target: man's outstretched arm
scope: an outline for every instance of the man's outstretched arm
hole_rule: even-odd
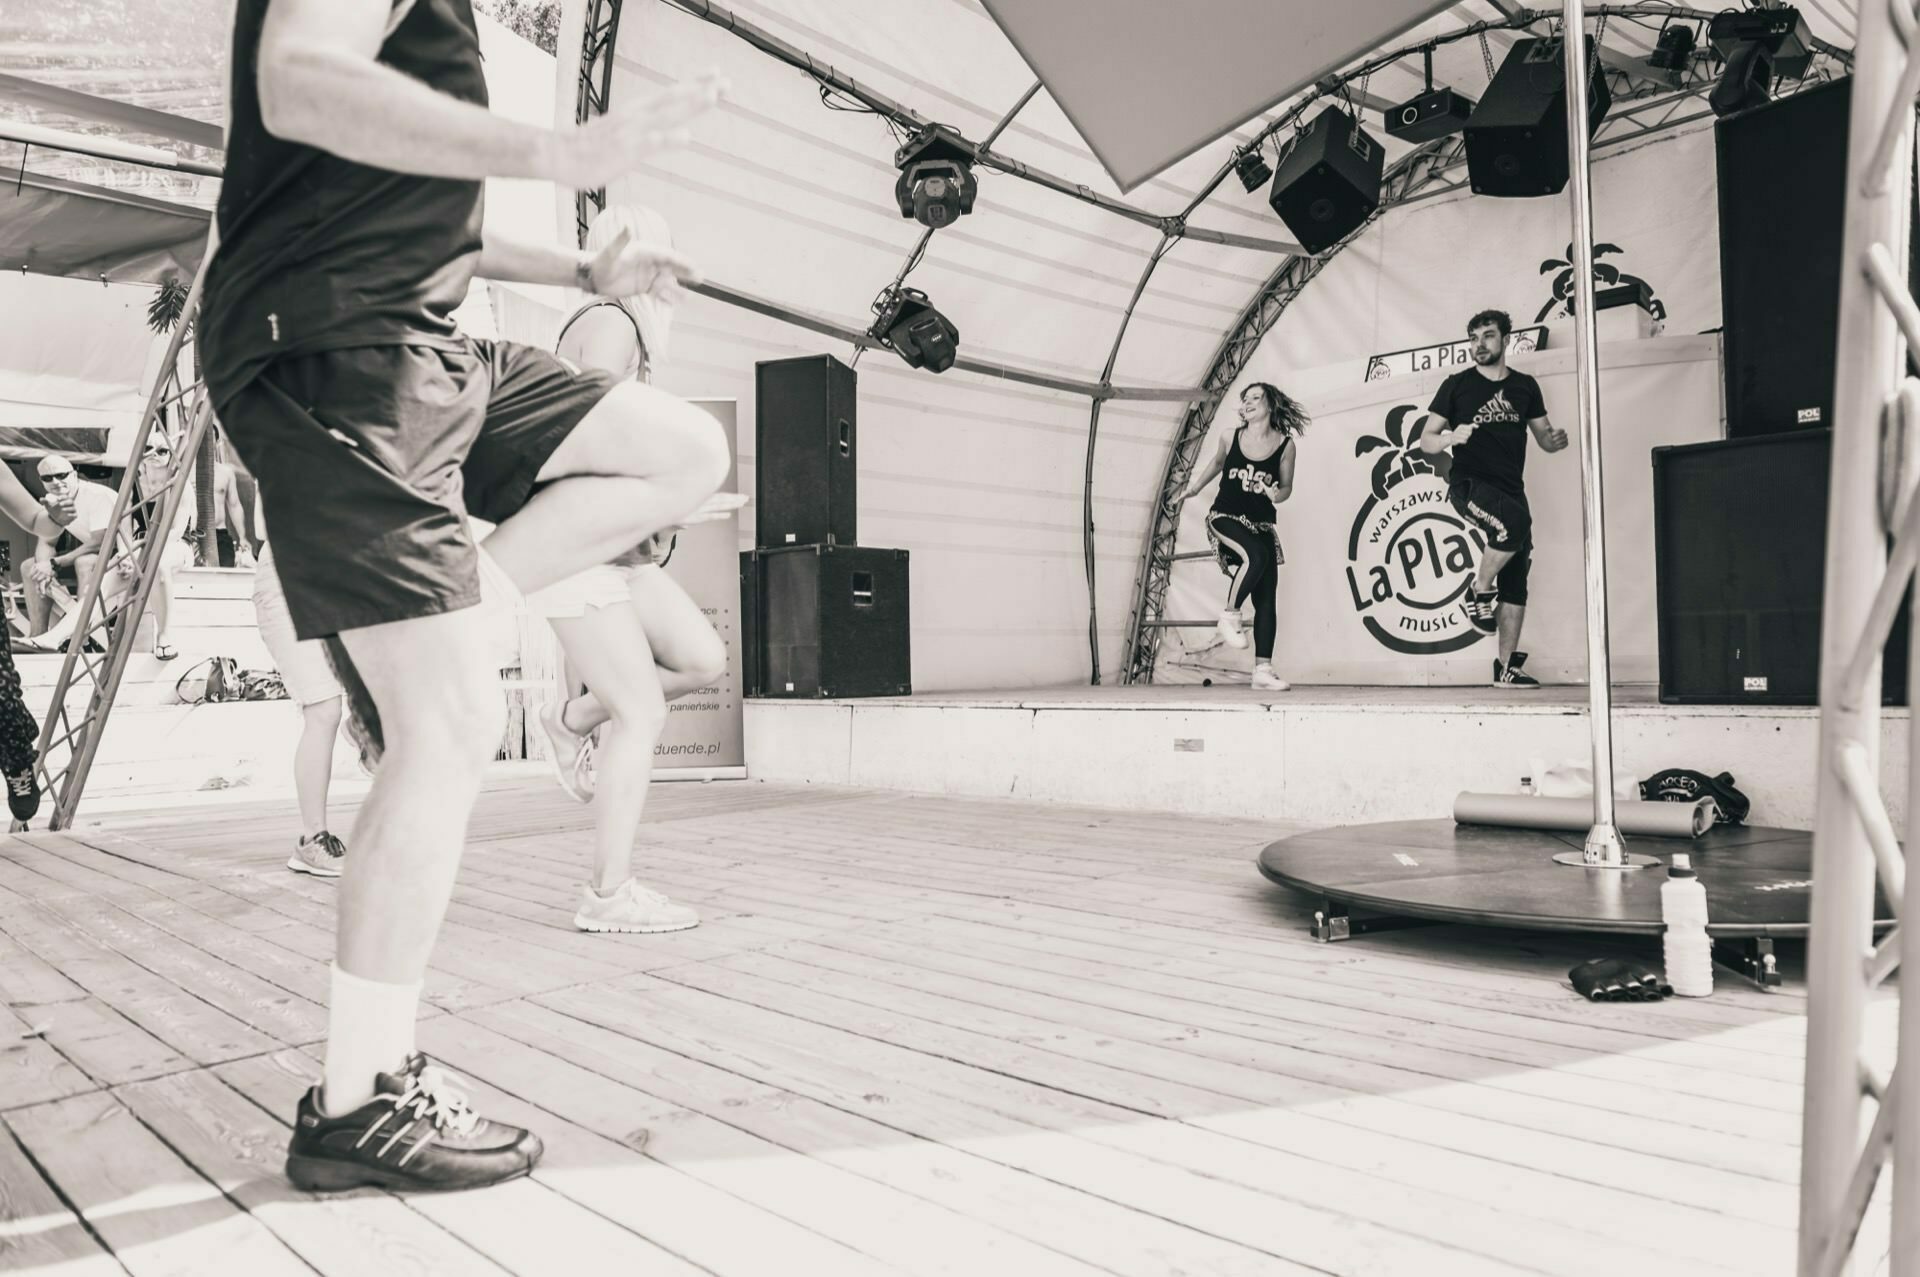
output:
[[[322,149],[356,163],[426,176],[476,180],[491,176],[545,179],[588,190],[631,171],[645,155],[684,142],[683,126],[717,101],[721,83],[711,75],[688,81],[635,107],[603,116],[583,126],[554,129],[507,120],[482,107],[446,95],[376,60],[394,10],[390,0],[270,0],[258,53],[258,94],[264,126],[277,137]]]

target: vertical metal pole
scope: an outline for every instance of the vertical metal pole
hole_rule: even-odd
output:
[[[1877,182],[1869,169],[1878,134],[1893,104],[1904,57],[1886,0],[1869,0],[1859,6],[1849,127],[1846,202],[1836,348],[1834,416],[1822,634],[1821,715],[1808,966],[1807,1067],[1802,1139],[1799,1273],[1811,1276],[1843,1227],[1843,1205],[1862,1139],[1861,1043],[1868,987],[1864,959],[1870,945],[1875,868],[1858,810],[1843,788],[1838,767],[1843,748],[1862,748],[1877,776],[1880,727],[1878,666],[1857,698],[1844,695],[1846,668],[1863,631],[1887,559],[1878,495],[1881,413],[1904,371],[1895,316],[1877,298],[1864,268],[1874,244],[1905,247],[1910,156],[1903,150],[1892,182]],[[1912,1113],[1902,1113],[1895,1151],[1904,1143],[1913,1172]],[[1913,1258],[1895,1255],[1896,1271],[1912,1273]]]
[[[1594,821],[1585,843],[1586,863],[1621,866],[1625,852],[1615,823],[1606,566],[1590,179],[1589,60],[1584,33],[1584,0],[1563,0],[1563,58],[1566,87],[1570,200],[1575,288],[1574,316],[1585,560],[1590,729],[1594,788]]]

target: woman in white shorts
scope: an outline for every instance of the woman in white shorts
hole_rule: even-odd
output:
[[[697,926],[698,913],[640,884],[631,874],[632,855],[650,782],[654,748],[665,725],[668,702],[715,681],[725,669],[725,646],[699,608],[655,561],[654,546],[668,541],[665,533],[606,566],[590,570],[526,597],[529,611],[549,619],[574,674],[591,690],[544,706],[539,719],[548,736],[561,785],[572,797],[594,803],[595,844],[592,880],[582,890],[574,925],[594,932],[665,932]],[[591,298],[568,320],[557,345],[558,354],[582,366],[601,368],[644,381],[664,356],[667,320],[674,296],[653,293],[624,299]],[[585,248],[596,253],[624,232],[633,241],[671,246],[665,222],[649,210],[614,206],[601,213],[589,230]],[[720,493],[690,521],[725,518],[741,505],[739,498]],[[605,725],[596,744],[591,735]]]
[[[299,706],[303,722],[294,757],[294,777],[303,833],[287,862],[290,869],[324,878],[339,877],[347,848],[328,828],[327,811],[335,741],[342,720],[342,690],[333,673],[321,641],[298,641],[274,565],[270,542],[265,541],[266,527],[256,496],[255,525],[264,539],[255,566],[253,600],[260,635],[291,699]]]

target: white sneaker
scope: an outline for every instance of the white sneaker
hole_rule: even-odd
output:
[[[1256,666],[1251,675],[1251,686],[1254,690],[1283,691],[1290,690],[1290,683],[1276,676],[1268,666]]]
[[[578,929],[591,932],[658,933],[689,929],[699,924],[699,915],[692,908],[673,902],[666,896],[643,886],[630,878],[609,897],[601,897],[589,885],[582,888],[580,905],[573,922]]]
[[[573,732],[564,725],[564,702],[548,702],[542,705],[537,720],[547,741],[550,758],[558,784],[569,797],[580,803],[590,802],[594,794],[590,767],[585,765],[589,753],[590,739]]]
[[[1243,649],[1248,645],[1239,612],[1234,610],[1226,610],[1221,613],[1216,627],[1221,640],[1225,645],[1238,649]]]
[[[296,849],[287,862],[287,867],[297,872],[324,878],[336,878],[341,876],[346,848],[340,839],[325,830],[313,836],[301,838],[296,845]]]

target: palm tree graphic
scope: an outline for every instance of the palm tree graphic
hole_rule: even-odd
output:
[[[1389,489],[1403,480],[1418,474],[1437,473],[1433,459],[1418,450],[1416,445],[1425,427],[1424,413],[1415,423],[1412,432],[1402,437],[1407,417],[1420,412],[1414,405],[1400,405],[1391,410],[1387,418],[1383,436],[1363,435],[1356,440],[1355,451],[1356,458],[1378,450],[1385,450],[1374,464],[1371,477],[1371,492],[1376,499],[1384,499]]]
[[[1552,285],[1552,296],[1536,316],[1535,323],[1543,322],[1557,310],[1571,314],[1571,301],[1575,287],[1575,271],[1572,265],[1573,247],[1569,242],[1563,259],[1549,259],[1541,263],[1539,271],[1542,275],[1557,272]],[[1609,287],[1618,284],[1645,285],[1645,281],[1635,276],[1622,273],[1616,266],[1598,260],[1604,256],[1622,253],[1622,249],[1613,243],[1599,243],[1594,246],[1594,276],[1597,284]],[[1655,319],[1665,319],[1664,305],[1654,296],[1651,286],[1647,284],[1651,313]]]

